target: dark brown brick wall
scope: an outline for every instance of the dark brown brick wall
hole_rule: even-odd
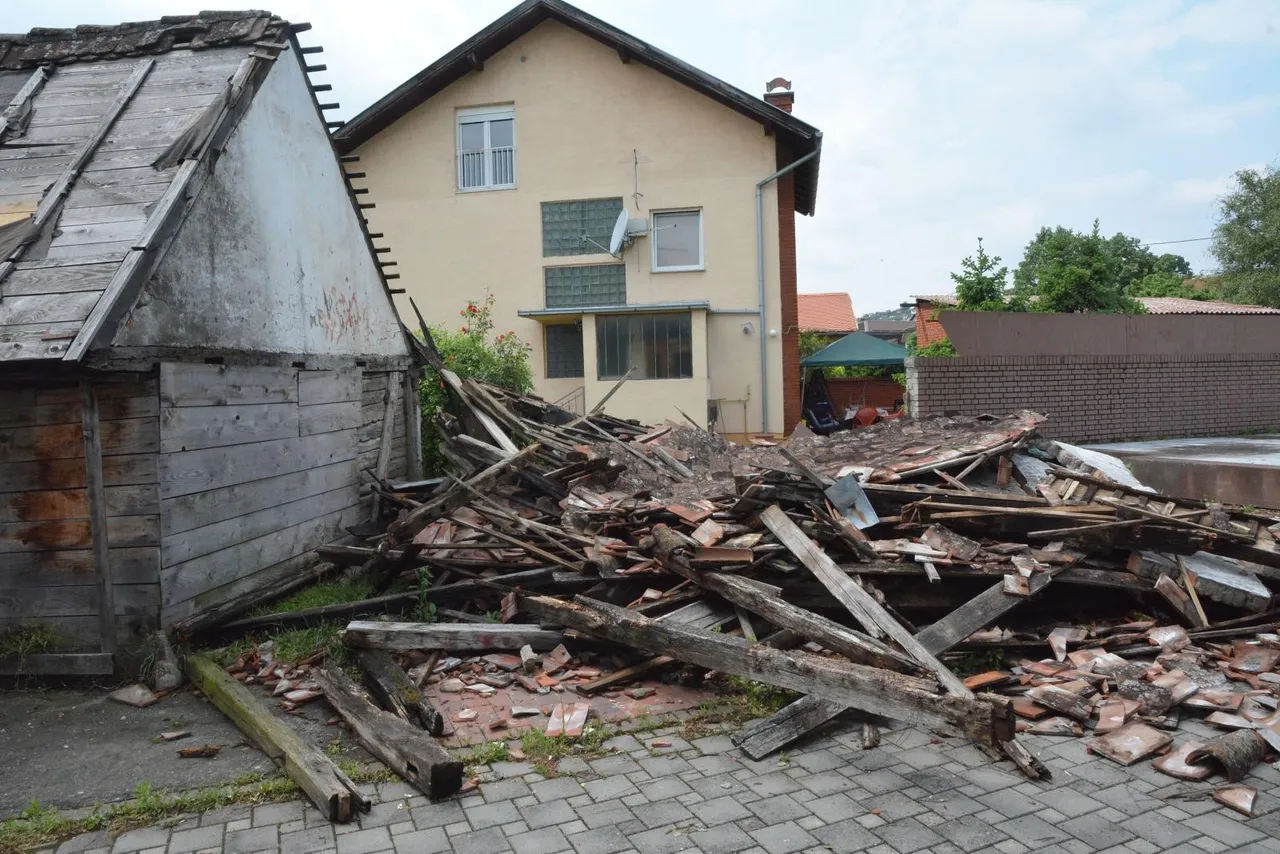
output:
[[[772,427],[779,432],[788,433],[800,422],[802,415],[798,313],[796,245],[793,176],[789,173],[777,181],[777,196],[779,231],[779,266],[781,305],[781,320],[784,424]],[[761,334],[767,334],[767,330],[761,330]]]
[[[1002,415],[1025,407],[1049,416],[1045,434],[1068,441],[1101,441],[1223,435],[1280,428],[1280,354],[1203,354],[1185,355],[967,357],[908,360],[908,384],[911,412],[917,416],[949,412],[972,415],[987,413]]]

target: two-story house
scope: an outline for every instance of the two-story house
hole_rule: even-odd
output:
[[[686,414],[730,436],[791,430],[800,419],[795,213],[813,215],[822,133],[790,114],[793,98],[788,81],[774,80],[764,98],[750,95],[564,2],[528,0],[377,101],[334,134],[343,153],[357,155],[370,189],[369,227],[390,242],[406,294],[399,309],[411,319],[406,297],[412,297],[429,321],[454,321],[467,301],[494,294],[497,329],[512,330],[530,345],[537,393],[579,410],[593,406],[630,371],[630,378],[607,403],[612,414],[653,422]]]

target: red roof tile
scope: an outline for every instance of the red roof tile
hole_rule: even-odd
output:
[[[835,333],[845,333],[857,331],[857,322],[853,309],[850,294],[843,292],[832,293],[798,293],[798,324],[801,331],[806,332]]]

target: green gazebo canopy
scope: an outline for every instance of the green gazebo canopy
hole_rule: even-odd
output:
[[[801,367],[812,368],[855,366],[902,366],[908,353],[905,348],[863,332],[852,332],[817,352],[801,360]]]

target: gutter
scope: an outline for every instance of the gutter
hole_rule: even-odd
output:
[[[755,187],[757,255],[758,304],[760,351],[760,371],[762,416],[761,433],[769,433],[769,394],[767,382],[767,335],[763,213],[763,188],[809,161],[818,157],[821,152],[822,135],[819,131],[816,135],[816,146],[813,151],[771,174],[757,183]]]

